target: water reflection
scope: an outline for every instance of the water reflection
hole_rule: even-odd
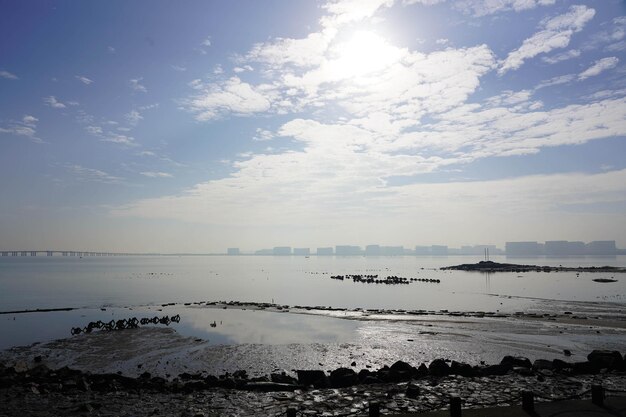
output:
[[[360,325],[358,321],[346,320],[338,320],[332,317],[270,312],[259,310],[219,309],[213,308],[198,307],[185,309],[182,313],[183,319],[176,329],[181,335],[197,337],[208,340],[210,344],[269,344],[318,343],[340,343],[354,340],[356,331]]]

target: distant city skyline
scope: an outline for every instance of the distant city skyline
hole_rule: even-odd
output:
[[[557,237],[572,241],[616,240],[619,247],[626,247],[626,7],[624,0],[455,0],[186,1],[182,3],[163,0],[60,1],[0,1],[0,249],[54,248],[102,252],[222,253],[226,247],[322,247],[329,242],[412,246],[414,241],[461,247],[468,242],[545,241]]]

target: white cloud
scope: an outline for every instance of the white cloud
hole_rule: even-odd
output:
[[[434,5],[445,2],[447,0],[404,0],[401,2],[405,5],[421,4],[427,6]]]
[[[89,182],[96,182],[113,184],[114,183],[119,183],[122,179],[122,178],[111,175],[103,171],[96,169],[91,168],[87,168],[77,164],[71,165],[66,165],[66,170],[76,179],[80,181]]]
[[[578,80],[583,80],[593,76],[596,76],[605,71],[616,67],[620,60],[616,57],[607,57],[601,59],[597,61],[590,67],[578,75]]]
[[[202,46],[209,47],[212,45],[211,38],[209,35],[208,37],[204,39],[201,43]]]
[[[140,120],[143,120],[143,116],[136,110],[131,110],[130,112],[125,115],[126,120],[133,126],[137,125]]]
[[[510,70],[514,70],[520,68],[525,61],[538,55],[543,53],[547,53],[555,49],[564,48],[568,46],[572,36],[583,29],[586,23],[590,21],[595,15],[595,10],[582,5],[570,6],[569,12],[544,21],[541,26],[541,30],[525,40],[519,48],[509,53],[507,57],[502,63],[498,71],[500,76]]]
[[[31,115],[24,115],[21,121],[11,121],[4,126],[0,126],[0,133],[18,136],[22,136],[27,138],[33,142],[38,143],[43,143],[43,140],[42,140],[36,136],[36,130],[39,119]]]
[[[138,92],[147,93],[147,88],[140,82],[144,79],[142,78],[135,78],[137,79],[133,79],[129,80],[129,84],[132,90]]]
[[[189,100],[186,105],[189,110],[195,113],[198,120],[210,120],[218,118],[227,113],[242,114],[247,114],[261,112],[269,110],[270,106],[269,100],[257,89],[250,85],[242,81],[237,77],[232,77],[221,84],[213,83],[202,86],[202,92]]]
[[[549,64],[553,64],[561,62],[567,60],[575,58],[580,57],[581,51],[576,49],[572,49],[559,54],[547,57],[542,57],[543,61]]]
[[[89,133],[96,136],[99,136],[103,134],[103,129],[99,126],[94,126],[90,125],[85,127],[85,130]]]
[[[175,65],[171,65],[171,68],[179,72],[183,72],[187,71],[187,68],[182,66]]]
[[[61,109],[62,108],[66,108],[66,105],[61,102],[57,100],[55,96],[48,96],[50,97],[46,97],[43,99],[44,103],[53,108]]]
[[[109,142],[129,147],[133,147],[138,146],[133,137],[115,133],[109,133],[108,135],[103,137],[101,140],[105,142]]]
[[[274,134],[270,131],[265,129],[259,128],[258,129],[257,127],[255,137],[254,135],[253,140],[258,141],[268,141],[273,139],[274,138]]]
[[[148,171],[144,172],[141,172],[140,174],[147,177],[154,178],[171,178],[172,176],[172,174],[164,172],[157,172]]]
[[[31,115],[25,115],[24,117],[23,115],[22,121],[25,125],[30,126],[36,126],[36,125],[39,120],[39,119]]]
[[[89,85],[93,83],[94,81],[84,76],[76,75],[75,78],[85,85]]]
[[[108,46],[107,49],[108,52],[112,54],[116,53],[116,49],[114,47],[110,46]]]
[[[474,15],[478,17],[493,14],[499,12],[512,10],[518,12],[535,8],[539,6],[547,6],[555,4],[556,0],[457,0],[454,4],[454,6],[465,13]]]
[[[0,73],[0,78],[16,80],[17,79],[19,79],[16,75],[10,72],[5,70],[1,70]]]
[[[328,15],[323,17],[320,22],[323,26],[335,28],[349,23],[356,22],[372,17],[379,9],[392,6],[395,0],[330,0],[321,6],[328,12]]]
[[[560,76],[554,77],[548,80],[543,81],[537,85],[536,89],[539,89],[551,86],[565,84],[569,83],[575,80],[577,77],[573,74],[567,74]]]

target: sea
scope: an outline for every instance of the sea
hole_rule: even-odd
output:
[[[436,257],[414,256],[370,257],[309,256],[199,256],[23,257],[0,257],[0,350],[70,337],[70,328],[84,326],[90,321],[180,314],[181,321],[171,326],[182,335],[207,340],[213,345],[266,345],[308,343],[359,343],[378,338],[392,338],[399,335],[409,341],[416,328],[383,315],[363,314],[369,310],[420,310],[430,312],[487,312],[512,315],[517,312],[562,313],[570,309],[620,315],[626,308],[626,274],[559,272],[490,273],[440,270],[442,267],[480,261],[481,257],[463,256]],[[491,257],[491,261],[550,266],[626,266],[626,256],[620,255],[615,257],[525,258]],[[241,308],[198,308],[201,303],[230,301],[268,303],[284,307],[280,314]],[[417,278],[409,284],[369,284],[330,278],[338,275],[369,275]],[[283,314],[295,306],[344,308],[348,310],[361,309],[360,317],[325,310],[317,314]],[[491,343],[506,345],[531,340],[538,329],[510,331],[509,339],[502,341],[493,333]],[[448,333],[454,336],[440,339],[441,345],[453,351],[458,334],[476,335],[474,324],[464,323]],[[626,333],[616,330],[612,336],[602,339],[604,346],[626,344]],[[562,343],[598,344],[580,332]],[[69,311],[18,313],[27,310],[64,308]],[[594,278],[614,278],[616,282],[598,283]],[[476,339],[476,349],[483,343],[484,339]],[[508,326],[498,323],[500,333]],[[561,345],[546,341],[547,346]]]

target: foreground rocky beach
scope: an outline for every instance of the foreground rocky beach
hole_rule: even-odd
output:
[[[68,415],[131,416],[175,415],[180,416],[284,416],[289,408],[303,415],[340,416],[355,416],[368,415],[369,403],[379,404],[381,413],[421,412],[447,408],[451,394],[459,396],[468,408],[520,404],[522,391],[532,391],[538,402],[577,398],[590,398],[591,385],[602,385],[607,395],[624,395],[626,391],[626,361],[618,351],[592,351],[584,362],[568,362],[560,359],[531,361],[526,358],[506,356],[497,364],[475,366],[439,358],[416,367],[401,360],[377,370],[362,369],[357,372],[353,367],[341,367],[328,372],[320,370],[296,370],[294,377],[284,372],[250,378],[245,370],[214,376],[203,372],[194,374],[182,373],[168,380],[145,372],[136,378],[115,374],[96,374],[68,368],[50,369],[42,357],[34,357],[30,363],[21,362],[10,368],[0,363],[0,416],[45,416]]]
[[[126,326],[108,326],[85,322],[81,331],[71,328],[75,336],[0,351],[0,416],[43,416],[66,415],[135,416],[162,415],[189,416],[284,416],[289,408],[297,411],[298,415],[367,416],[370,402],[379,404],[382,414],[421,412],[447,408],[450,395],[460,395],[466,408],[520,404],[522,391],[534,391],[537,402],[574,398],[589,398],[591,385],[603,385],[608,395],[622,395],[626,390],[626,362],[622,351],[626,322],[621,305],[569,303],[570,311],[502,313],[411,310],[355,309],[232,302],[167,303],[142,310],[137,307],[119,310],[120,315],[133,312],[139,316],[126,318]],[[353,326],[359,338],[342,342],[259,343],[214,344],[201,338],[179,334],[185,321],[193,327],[199,320],[212,331],[227,331],[240,325],[230,319],[237,316],[276,327],[280,318],[313,331],[312,322],[326,331],[336,324]],[[503,358],[494,355],[509,351]],[[590,353],[589,347],[600,349]]]

